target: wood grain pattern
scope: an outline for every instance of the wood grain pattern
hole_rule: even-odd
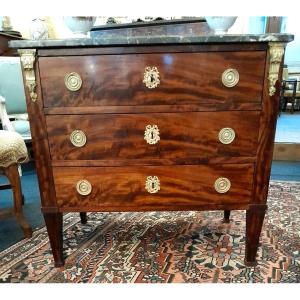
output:
[[[30,225],[27,221],[23,213],[22,200],[23,199],[22,192],[21,182],[17,164],[13,164],[5,168],[0,167],[0,175],[3,172],[8,179],[13,193],[13,213],[19,226],[20,226],[23,232],[25,238],[31,238],[32,236],[32,229]],[[1,208],[0,213],[0,220],[2,216],[3,217],[12,216],[12,214],[11,213],[7,214],[7,210],[6,212],[5,209]]]
[[[249,209],[246,212],[246,239],[245,260],[244,258],[245,265],[249,267],[257,265],[256,256],[259,244],[259,239],[261,232],[262,227],[267,206],[265,205],[250,205]]]
[[[203,113],[191,112],[187,113],[123,114],[76,115],[62,116],[47,116],[46,120],[51,156],[53,160],[95,160],[126,159],[130,160],[158,158],[165,159],[191,159],[208,158],[222,156],[228,157],[255,156],[256,153],[260,112],[215,112]],[[145,127],[149,124],[158,126],[160,134],[160,140],[157,144],[151,145],[144,140]],[[218,136],[220,130],[225,127],[229,127],[235,130],[236,138],[231,144],[225,145],[220,142]],[[82,130],[87,138],[87,142],[83,147],[77,148],[70,142],[70,134],[77,129]]]
[[[269,82],[268,78],[269,62],[269,53],[267,56],[266,68],[263,84],[263,104],[260,122],[259,141],[257,150],[257,154],[256,173],[254,184],[254,192],[253,203],[262,204],[266,204],[267,200],[269,185],[269,181],[270,177],[273,154],[275,135],[276,127],[279,105],[279,96],[281,83],[279,78],[276,85],[276,93],[271,98],[269,95]],[[282,65],[281,68],[280,75],[282,71]]]
[[[93,160],[52,160],[52,166],[70,166],[68,167],[76,166],[80,167],[83,166],[87,167],[91,167],[120,166],[141,166],[146,165],[160,166],[177,165],[187,165],[210,164],[235,164],[256,163],[256,157],[231,157],[227,156],[211,157],[212,158],[198,156],[197,158],[174,158],[170,159],[156,158],[146,159],[142,158],[138,159],[125,159]]]
[[[97,167],[83,168],[75,167],[71,168],[63,167],[54,167],[55,186],[58,200],[58,206],[61,208],[83,207],[86,209],[97,206],[100,210],[105,207],[134,207],[138,209],[141,207],[149,207],[162,205],[167,206],[182,206],[212,204],[249,204],[251,200],[251,196],[254,165],[241,164],[239,165],[206,165],[156,167],[152,166],[134,167]],[[215,191],[214,186],[215,180],[220,177],[227,177],[231,182],[231,188],[226,194],[220,194]],[[160,181],[160,191],[155,194],[151,194],[145,190],[145,183],[147,176],[157,176]],[[83,179],[88,180],[92,186],[92,191],[90,195],[86,196],[79,195],[76,190],[76,185],[78,181]]]
[[[39,59],[44,101],[44,107],[67,106],[132,105],[157,105],[211,103],[261,103],[262,83],[264,71],[265,51],[241,52],[179,53],[120,55],[81,56],[63,57],[43,57]],[[156,66],[160,73],[161,84],[156,89],[148,89],[143,82],[144,71],[147,66]],[[240,80],[237,86],[230,88],[224,87],[221,81],[221,75],[226,68],[236,68],[240,75]],[[64,80],[65,75],[71,72],[76,72],[82,77],[83,85],[79,91],[71,92],[65,87]]]
[[[8,45],[9,42],[15,40],[22,40],[23,38],[9,34],[8,34],[3,31],[1,31],[0,34],[0,56],[17,56],[18,54],[16,49],[13,49],[10,47]]]
[[[225,221],[229,220],[230,209],[247,209],[246,244],[245,261],[247,265],[254,265],[266,204],[278,105],[278,93],[270,98],[268,94],[268,42],[261,43],[161,45],[154,45],[81,47],[77,48],[67,47],[54,49],[44,48],[38,50],[38,63],[36,69],[38,101],[34,103],[27,101],[42,200],[42,205],[56,266],[63,266],[62,243],[62,212],[79,211],[84,222],[84,212],[93,211],[205,210],[220,209],[225,211]],[[142,83],[145,66],[155,66],[159,69],[161,82],[157,89],[149,89]],[[221,82],[221,75],[226,68],[236,68],[241,76],[238,85],[232,88],[225,88]],[[70,72],[78,72],[84,82],[78,92],[69,92],[64,85],[64,76]],[[148,145],[144,140],[144,129],[147,124],[159,126],[161,141],[156,145]],[[74,129],[85,130],[88,143],[82,148],[76,148],[70,143],[69,136]],[[224,127],[232,127],[236,132],[236,139],[232,144],[224,145],[218,142],[218,131]],[[149,194],[145,189],[146,176],[158,176],[162,188],[155,194]],[[219,177],[228,177],[231,182],[231,189],[225,194],[216,193],[213,182]],[[82,179],[89,180],[92,185],[92,193],[87,196],[78,195],[75,184]]]
[[[54,212],[50,213],[49,212],[45,212],[43,213],[47,230],[49,237],[49,241],[52,249],[52,253],[54,258],[54,266],[56,267],[60,267],[64,265],[63,246],[63,238],[62,234],[63,224],[63,218],[62,213],[58,212]]]
[[[81,114],[81,115],[88,114],[110,114],[121,113],[125,114],[130,113],[142,113],[177,112],[185,112],[226,111],[239,111],[243,110],[248,111],[256,111],[261,110],[261,103],[251,103],[231,102],[217,103],[212,102],[212,103],[191,104],[183,105],[155,105],[123,106],[90,106],[80,107],[52,107],[44,108],[44,113],[47,115],[58,115]]]
[[[55,207],[56,205],[56,200],[53,177],[50,155],[47,132],[46,128],[45,117],[43,110],[43,103],[41,89],[41,85],[39,73],[39,63],[37,62],[35,66],[36,80],[37,85],[36,89],[37,97],[37,102],[32,102],[29,95],[27,86],[25,87],[25,91],[27,108],[30,125],[30,129],[32,137],[32,141],[35,163],[36,168],[37,172],[40,191],[42,207],[46,206]],[[25,82],[24,72],[23,74],[24,82]]]

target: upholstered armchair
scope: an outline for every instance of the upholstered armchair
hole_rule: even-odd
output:
[[[28,160],[28,152],[25,142],[31,141],[31,137],[25,100],[24,90],[19,58],[7,57],[0,57],[0,119],[3,130],[0,130],[0,174],[4,174],[8,178],[9,184],[0,184],[0,190],[10,188],[12,189],[14,202],[12,209],[1,209],[0,214],[1,218],[9,215],[14,214],[18,223],[23,231],[25,237],[32,237],[32,229],[24,217],[22,208],[23,200],[20,177],[21,171],[20,164]]]
[[[22,192],[19,172],[18,168],[19,164],[28,161],[28,154],[26,146],[24,141],[21,135],[14,131],[10,131],[0,130],[0,174],[3,173],[8,179],[10,183],[9,186],[12,188],[13,192],[14,203],[12,213],[10,209],[6,209],[4,213],[0,211],[0,215],[5,216],[14,213],[16,219],[20,226],[23,231],[25,237],[32,237],[32,229],[26,220],[23,214],[22,207]],[[4,185],[3,188],[7,188],[7,185]]]
[[[31,136],[26,106],[21,69],[19,58],[15,57],[0,57],[0,119],[3,129],[9,131],[14,131],[19,133],[23,138],[26,143],[31,141]]]

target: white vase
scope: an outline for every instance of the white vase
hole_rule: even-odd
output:
[[[205,18],[209,27],[213,30],[215,34],[226,34],[229,28],[232,27],[235,22],[237,18],[236,16],[231,17],[223,16],[207,16]]]
[[[48,26],[46,21],[45,20],[45,19],[40,18],[36,18],[32,20],[30,28],[30,33],[31,39],[36,40],[44,39],[48,39],[49,37]]]
[[[89,32],[93,26],[96,20],[96,17],[89,16],[79,17],[71,17],[67,16],[69,17],[63,17],[64,22],[68,28],[72,31],[75,37],[80,38],[86,38]]]

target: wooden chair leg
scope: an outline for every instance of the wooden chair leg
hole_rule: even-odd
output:
[[[295,108],[295,99],[292,99],[292,103],[291,114],[294,114]]]
[[[229,223],[230,221],[230,215],[231,211],[229,210],[224,210],[224,215],[223,222],[225,223]]]
[[[288,100],[284,99],[283,111],[286,112],[287,106],[287,101]]]
[[[22,205],[22,195],[20,179],[17,165],[12,165],[4,169],[4,172],[10,182],[11,186],[12,186],[14,202],[14,213],[17,220],[23,232],[25,237],[28,238],[32,237],[32,229],[31,227],[26,220],[23,214]]]
[[[82,224],[86,224],[87,222],[87,216],[86,212],[80,212],[80,216],[81,222]]]

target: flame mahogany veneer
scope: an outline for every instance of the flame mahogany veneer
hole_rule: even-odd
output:
[[[81,212],[82,221],[86,223],[85,212],[95,211],[205,210],[225,210],[225,221],[229,220],[230,209],[246,209],[246,238],[245,261],[247,265],[255,265],[260,232],[265,213],[278,105],[278,92],[270,97],[268,74],[270,60],[267,42],[221,43],[192,45],[149,45],[60,47],[37,49],[35,67],[37,102],[32,102],[26,87],[27,102],[44,215],[56,266],[64,265],[62,238],[62,212]],[[160,82],[156,88],[147,88],[143,81],[146,66],[158,68]],[[231,67],[239,72],[239,82],[235,87],[225,87],[221,79],[222,73]],[[65,84],[65,75],[73,71],[80,75],[82,84],[78,91],[69,91]],[[151,145],[145,141],[144,132],[147,125],[158,125],[160,141]],[[232,143],[224,144],[219,141],[219,133],[222,128],[232,128],[235,132],[235,138]],[[71,143],[70,136],[74,130],[84,131],[86,143],[78,148]],[[230,189],[222,194],[216,190],[215,183],[218,178],[227,178],[230,182]],[[150,184],[146,189],[146,179],[151,176]],[[80,182],[83,195],[77,191]],[[156,181],[155,176],[159,181],[159,189]]]

